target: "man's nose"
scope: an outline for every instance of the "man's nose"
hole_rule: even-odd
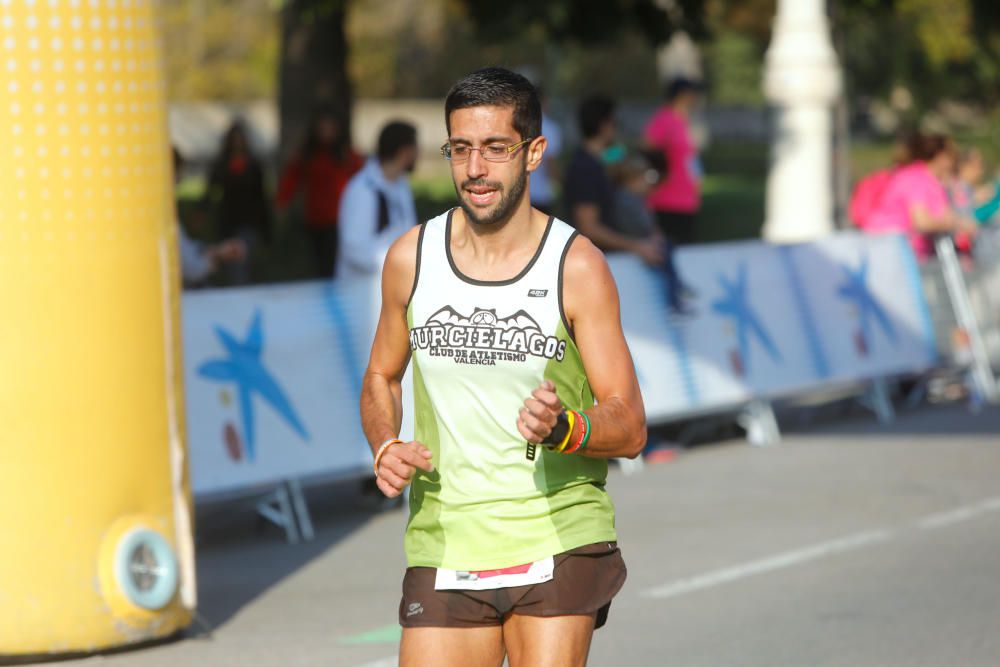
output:
[[[468,178],[479,178],[485,176],[488,170],[485,158],[484,159],[480,150],[471,149],[466,169]]]

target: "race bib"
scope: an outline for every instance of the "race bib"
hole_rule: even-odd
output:
[[[553,578],[554,561],[551,556],[533,563],[501,569],[478,571],[460,571],[438,568],[435,583],[435,590],[490,590],[543,583]]]

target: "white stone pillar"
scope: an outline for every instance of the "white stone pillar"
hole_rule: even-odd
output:
[[[832,139],[831,108],[841,89],[840,69],[831,43],[824,0],[779,0],[773,38],[766,54],[764,88],[766,96],[776,106],[776,125],[767,190],[764,238],[776,242],[794,242],[812,239],[833,232]]]

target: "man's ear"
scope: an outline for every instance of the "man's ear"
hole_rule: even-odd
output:
[[[544,153],[547,147],[547,139],[543,136],[539,136],[528,144],[526,171],[530,172],[534,171],[540,164]]]

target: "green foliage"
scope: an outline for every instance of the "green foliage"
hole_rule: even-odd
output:
[[[686,24],[697,32],[701,30],[704,0],[677,0],[674,4],[681,12],[666,12],[656,0],[585,0],[554,2],[540,2],[536,0],[508,0],[504,2],[484,2],[476,0],[464,0],[463,4],[483,39],[492,41],[503,40],[509,35],[525,29],[539,28],[552,40],[558,42],[578,41],[591,44],[613,40],[621,36],[621,30],[631,27],[640,30],[650,42],[655,44],[663,42],[678,25],[677,16],[687,17]]]
[[[706,68],[711,87],[711,98],[713,103],[727,105],[761,106],[766,104],[762,89],[763,67],[763,48],[761,43],[746,33],[741,33],[728,29],[724,29],[717,32],[711,44],[706,45]]]
[[[276,75],[279,50],[279,23],[276,8],[269,0],[162,0],[160,12],[168,95],[171,100],[244,100],[273,96],[276,89]]]
[[[904,86],[913,96],[916,103],[910,114],[915,117],[947,98],[967,100],[981,106],[993,105],[1000,100],[1000,4],[993,0],[841,0],[834,5],[834,25],[838,37],[839,55],[846,69],[850,95],[887,97],[894,86]]]

